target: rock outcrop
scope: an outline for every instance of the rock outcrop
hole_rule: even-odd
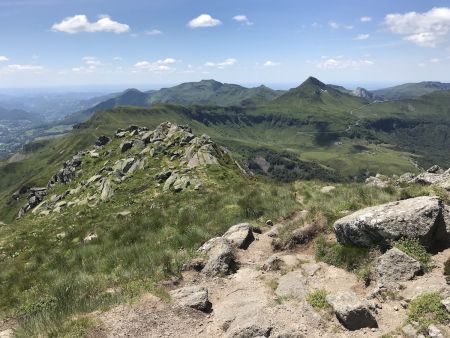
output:
[[[227,151],[213,142],[207,135],[195,136],[190,127],[164,122],[151,132],[148,128],[133,125],[123,129],[116,130],[114,141],[106,135],[101,136],[96,140],[94,148],[79,152],[69,160],[65,162],[63,166],[49,181],[46,188],[26,188],[30,193],[26,204],[21,208],[18,217],[22,217],[26,213],[39,207],[35,214],[46,215],[54,211],[60,212],[63,208],[82,205],[95,206],[99,201],[106,202],[112,199],[118,186],[137,172],[145,169],[150,158],[164,159],[165,163],[169,162],[169,168],[162,168],[161,172],[155,176],[156,186],[161,185],[162,193],[176,192],[178,193],[189,189],[198,190],[202,188],[204,183],[198,178],[198,171],[204,166],[234,163]],[[67,184],[79,180],[78,186],[52,198],[45,199],[47,190],[58,184]],[[84,177],[84,164],[95,163],[106,160],[96,174],[90,177]],[[12,198],[18,200],[24,189],[20,189]],[[68,200],[64,206],[55,206],[62,200]],[[82,194],[94,186],[95,192]],[[246,245],[249,238],[237,246]],[[233,245],[237,237],[231,240]],[[114,162],[109,159],[115,157]]]
[[[403,238],[416,238],[425,246],[431,248],[434,246],[444,243],[448,244],[450,237],[450,225],[449,210],[438,197],[423,196],[415,198],[394,202],[367,208],[358,211],[336,221],[333,227],[338,241],[343,244],[370,247],[376,246],[389,247],[391,242]]]

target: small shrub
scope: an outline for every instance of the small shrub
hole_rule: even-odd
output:
[[[327,292],[327,291],[323,289],[320,289],[313,292],[309,293],[306,297],[307,302],[316,310],[318,310],[325,309],[329,307],[329,305],[326,300]]]
[[[417,239],[412,239],[402,238],[394,244],[394,246],[419,262],[424,272],[429,272],[432,268],[432,261],[431,256],[426,250],[420,243]]]
[[[409,306],[408,318],[408,322],[412,323],[414,322],[418,323],[418,330],[422,333],[426,333],[428,326],[432,324],[442,324],[446,323],[450,319],[450,315],[444,306],[441,302],[442,300],[441,296],[437,293],[425,293],[412,300]]]

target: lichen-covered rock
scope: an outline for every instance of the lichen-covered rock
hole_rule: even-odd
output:
[[[371,328],[375,328],[379,326],[368,305],[361,302],[353,292],[343,292],[333,295],[328,295],[325,300],[330,304],[339,322],[346,328],[350,330],[356,330],[368,327]]]
[[[172,299],[176,304],[180,306],[189,307],[205,312],[210,312],[212,305],[208,298],[208,291],[206,288],[198,286],[188,286],[176,290],[170,291],[170,295]]]
[[[379,280],[383,285],[388,286],[392,285],[398,282],[410,280],[422,272],[420,263],[397,248],[393,248],[388,251],[379,258],[376,267],[376,273]]]
[[[341,244],[369,247],[380,245],[385,247],[389,246],[391,241],[397,240],[401,238],[416,238],[425,246],[430,247],[441,244],[443,242],[448,243],[450,238],[449,210],[438,197],[423,196],[363,209],[338,220],[334,224],[333,228],[337,239]]]

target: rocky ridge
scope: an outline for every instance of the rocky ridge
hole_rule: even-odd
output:
[[[52,213],[59,213],[67,208],[81,206],[93,207],[100,202],[106,202],[113,198],[116,189],[125,181],[130,179],[139,171],[148,169],[149,159],[158,159],[160,170],[154,177],[154,183],[162,193],[179,192],[190,189],[198,190],[202,188],[203,182],[198,178],[197,169],[210,165],[233,164],[243,170],[231,157],[227,150],[213,142],[207,135],[196,136],[192,132],[191,127],[164,122],[151,132],[147,127],[132,126],[117,130],[113,139],[103,135],[98,138],[93,148],[80,151],[69,160],[64,163],[62,168],[52,176],[46,187],[36,187],[29,189],[22,189],[13,195],[13,199],[19,199],[21,194],[29,193],[25,204],[19,211],[18,218],[23,217],[26,213],[31,212],[36,215],[46,216]]]

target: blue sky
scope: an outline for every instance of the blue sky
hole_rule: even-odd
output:
[[[367,1],[356,0],[312,1],[290,0],[135,0],[0,0],[0,87],[32,87],[109,85],[146,87],[212,78],[226,82],[246,84],[299,84],[310,74],[328,83],[376,86],[381,84],[428,80],[450,81],[450,1],[389,0]]]

